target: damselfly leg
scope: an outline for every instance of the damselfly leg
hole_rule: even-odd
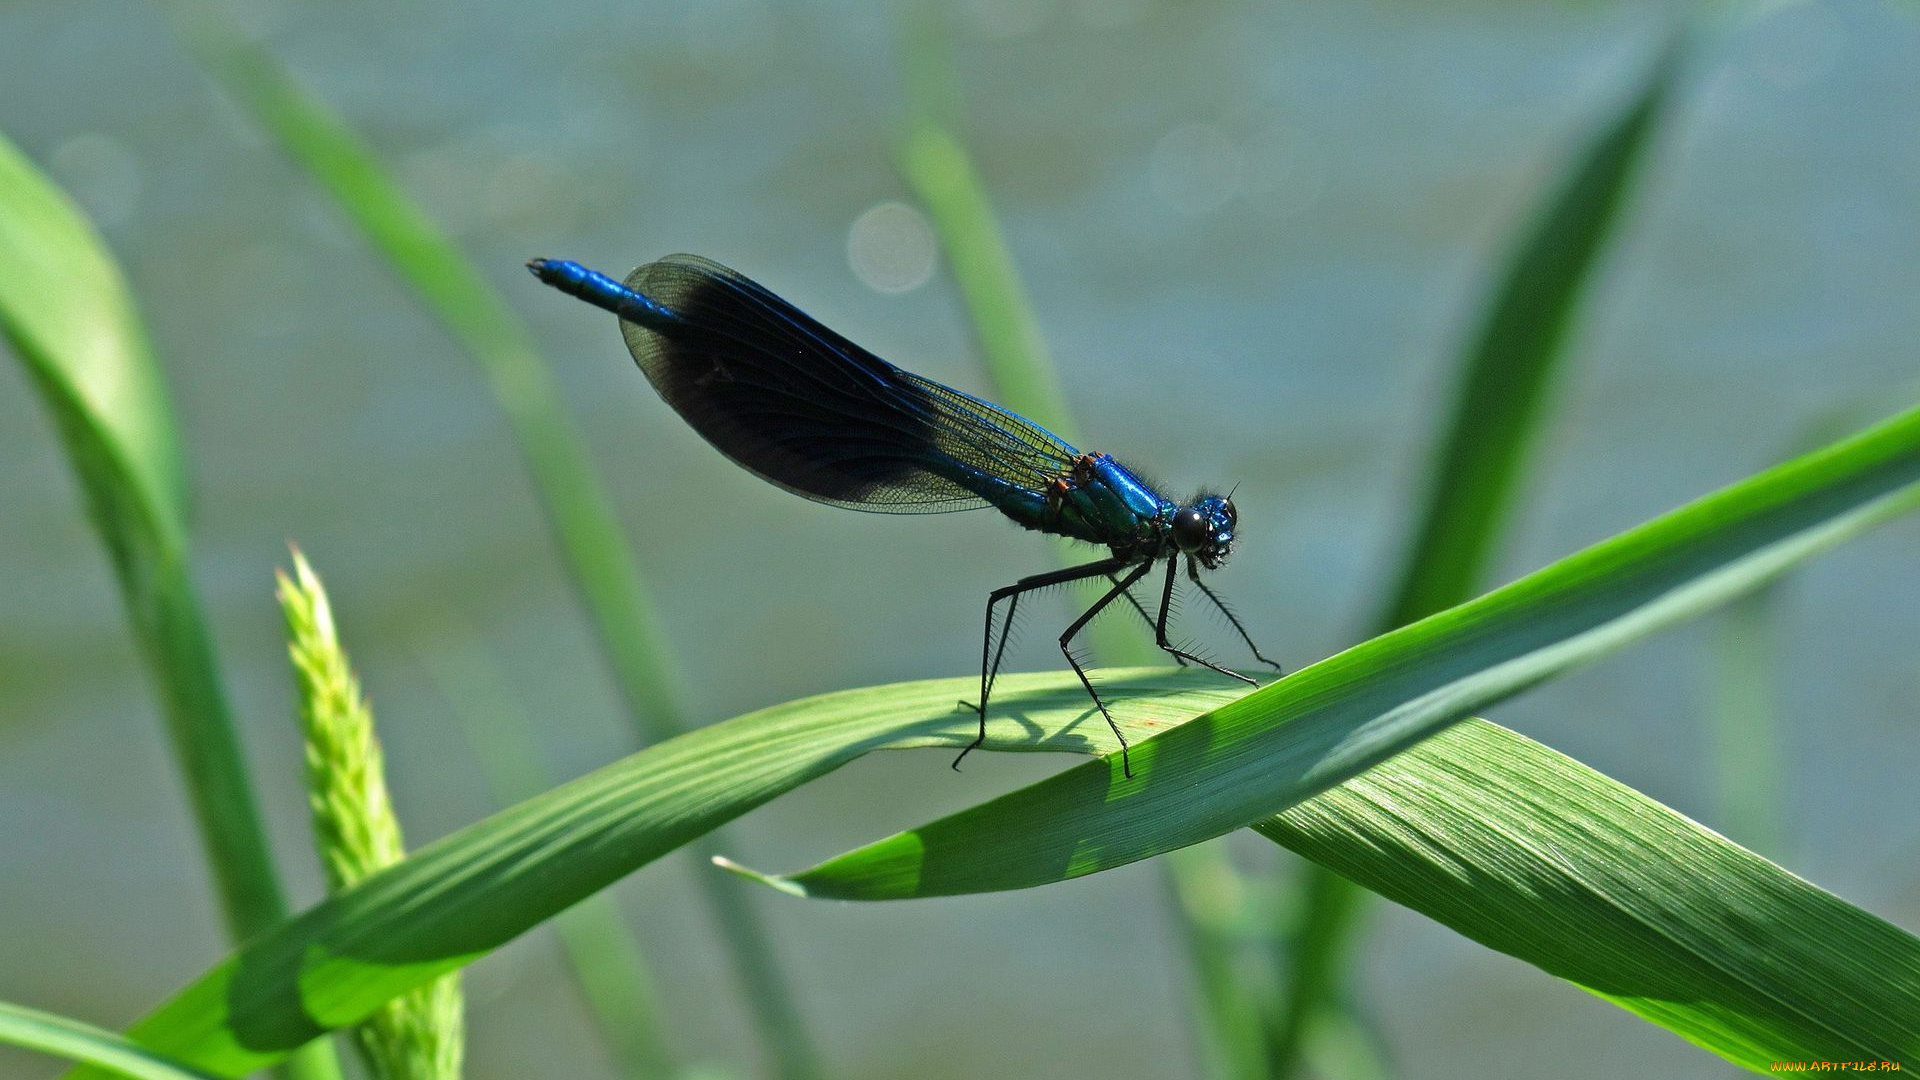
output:
[[[1129,589],[1121,593],[1129,604],[1139,615],[1149,630],[1154,629],[1155,625],[1153,617],[1149,615],[1144,607]],[[1120,577],[1116,574],[1110,573],[1105,576],[1115,586],[1120,585]],[[1176,664],[1183,668],[1187,666],[1186,661],[1179,656],[1175,655]]]
[[[1173,588],[1179,555],[1175,554],[1168,558],[1165,582],[1157,621],[1155,626],[1157,646],[1179,660],[1190,660],[1220,674],[1257,686],[1259,682],[1247,676],[1220,666],[1198,656],[1175,647],[1169,641],[1167,630]]]
[[[1248,633],[1231,610],[1199,576],[1197,562],[1190,557],[1187,561],[1187,577],[1214,605],[1242,638],[1256,660],[1271,667],[1282,676],[1286,674],[1285,668],[1262,654]],[[1169,568],[1170,573],[1169,580],[1170,585],[1172,565],[1170,561]]]
[[[1007,635],[1019,597],[1029,592],[1092,577],[1109,576],[1129,566],[1123,559],[1109,558],[1092,563],[1027,577],[992,592],[986,608],[982,658],[980,699],[975,707],[979,720],[978,736],[953,760],[952,767],[957,771],[960,763],[968,753],[982,745],[986,737],[986,712],[992,688],[1006,645]],[[993,632],[995,608],[1003,600],[1010,602],[996,649]],[[1117,594],[1125,591],[1123,586],[1117,586],[1093,608],[1096,612]],[[1138,573],[1130,573],[1129,582],[1138,578]]]
[[[1071,650],[1071,642],[1074,636],[1116,597],[1126,593],[1128,589],[1151,569],[1152,562],[1143,562],[1123,578],[1118,584],[1078,618],[1061,635],[1059,641],[1062,652],[1119,742],[1122,754],[1124,776],[1132,778],[1129,743],[1091,682],[1082,666]]]
[[[990,594],[984,618],[980,698],[978,704],[960,703],[975,709],[979,724],[976,738],[956,756],[951,766],[957,770],[964,757],[985,742],[987,709],[1020,597],[1029,592],[1094,577],[1105,577],[1113,586],[1060,635],[1061,650],[1121,745],[1124,775],[1132,777],[1128,742],[1070,647],[1075,635],[1117,598],[1124,597],[1154,629],[1156,645],[1184,666],[1188,661],[1253,686],[1258,681],[1173,645],[1167,635],[1172,595],[1180,555],[1169,555],[1157,619],[1149,616],[1129,590],[1156,565],[1152,561],[1135,563],[1115,558],[1023,578]],[[1280,668],[1260,652],[1238,620],[1213,591],[1198,578],[1196,568],[1189,559],[1188,576],[1231,623],[1259,661]],[[995,610],[1003,600],[1008,603],[997,640],[994,632]]]

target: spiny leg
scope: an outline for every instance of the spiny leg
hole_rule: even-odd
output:
[[[986,712],[990,693],[1006,644],[1006,629],[1010,627],[1014,608],[1020,595],[1032,591],[1091,577],[1108,575],[1127,564],[1118,558],[1110,558],[1088,564],[1027,577],[991,592],[986,610],[982,657],[981,694],[977,709],[979,724],[977,738],[959,753],[951,765],[956,771],[966,755],[983,744],[986,737]],[[1003,599],[1011,600],[998,651],[993,646],[993,617],[995,606]],[[1101,604],[1111,599],[1111,593]]]
[[[1015,593],[1008,598],[1008,607],[1002,621],[998,642],[994,649],[990,666],[983,666],[983,683],[981,694],[982,704],[989,697],[1006,649],[1021,594]],[[991,633],[991,601],[989,607],[989,633]]]
[[[1282,675],[1286,674],[1285,668],[1280,664],[1265,657],[1231,610],[1200,578],[1196,561],[1189,558],[1187,564],[1187,576],[1227,619],[1234,629],[1238,632],[1256,660],[1273,668]]]
[[[1141,564],[1070,625],[1059,638],[1062,652],[1120,743],[1123,761],[1123,773],[1128,779],[1132,777],[1128,742],[1071,650],[1070,644],[1073,637],[1117,596],[1122,595],[1152,567],[1151,561]]]
[[[1131,592],[1127,590],[1122,594],[1129,603],[1139,614],[1150,630],[1154,628],[1154,620]],[[1109,573],[1105,576],[1112,583],[1118,587],[1120,579],[1117,575]],[[1184,668],[1187,664],[1186,660],[1175,653],[1174,657],[1178,665]]]
[[[1185,658],[1226,676],[1257,686],[1256,680],[1213,663],[1203,658],[1176,648],[1170,643],[1167,633],[1167,624],[1179,555],[1168,556],[1167,570],[1158,620],[1156,624],[1156,644],[1177,658]]]

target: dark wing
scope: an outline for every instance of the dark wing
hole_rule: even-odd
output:
[[[696,256],[675,255],[636,269],[624,282],[670,312],[653,326],[622,320],[622,332],[637,363],[664,399],[697,431],[735,462],[774,484],[817,501],[863,510],[898,513],[932,513],[977,508],[1011,485],[1037,492],[1070,468],[1076,449],[1007,410],[903,371],[848,341],[758,284],[724,266]]]

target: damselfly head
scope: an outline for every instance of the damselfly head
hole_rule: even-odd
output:
[[[1230,553],[1237,521],[1237,511],[1230,499],[1216,495],[1204,495],[1174,513],[1170,529],[1175,543],[1182,552],[1192,557],[1208,569],[1214,569],[1223,564]]]

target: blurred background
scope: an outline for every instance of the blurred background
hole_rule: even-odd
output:
[[[1216,581],[1266,650],[1297,667],[1357,641],[1399,555],[1451,375],[1504,252],[1567,159],[1632,91],[1676,13],[1650,4],[964,0],[945,12],[956,133],[977,156],[1086,447],[1113,452],[1177,492],[1236,483],[1243,538]],[[1059,557],[991,513],[905,518],[854,514],[798,500],[734,468],[670,413],[633,369],[610,319],[538,286],[520,267],[529,255],[571,257],[614,273],[673,251],[700,252],[745,271],[896,364],[977,393],[990,387],[949,269],[895,158],[906,115],[906,11],[853,3],[426,0],[408,5],[255,3],[225,13],[347,119],[532,325],[634,538],[701,724],[816,691],[974,671],[984,594]],[[496,805],[434,669],[450,654],[484,657],[533,722],[556,779],[621,757],[636,746],[498,409],[466,357],[321,191],[212,86],[156,5],[120,0],[0,0],[0,128],[76,196],[126,267],[168,375],[197,493],[196,565],[277,849],[301,907],[322,894],[306,831],[298,730],[271,574],[297,540],[325,576],[377,714],[396,802],[415,845],[483,816]],[[1920,22],[1912,5],[1833,0],[1747,8],[1693,58],[1619,235],[1601,262],[1500,571],[1504,581],[1908,402],[1920,367]],[[227,951],[188,814],[107,566],[42,405],[11,360],[0,372],[0,997],[121,1027]],[[1191,971],[1156,866],[1142,865],[1028,893],[868,907],[755,895],[810,1031],[835,1077],[1196,1076]],[[1774,597],[1770,667],[1780,717],[1775,836],[1736,838],[1902,927],[1920,930],[1920,724],[1920,528],[1907,520],[1817,560]],[[1732,1067],[1563,983],[1402,911],[1381,909],[1363,951],[1356,991],[1399,1076],[1724,1076]],[[1710,739],[1712,623],[1660,636],[1491,715],[1717,828]],[[912,752],[873,756],[748,816],[725,849],[753,866],[789,869],[1045,775],[1055,759]],[[689,878],[718,872],[683,856],[651,866],[613,890],[650,957],[675,1051],[730,1076],[761,1068],[726,961]],[[545,928],[469,969],[472,1078],[613,1076]],[[1011,667],[1053,667],[1068,598],[1035,609]],[[1288,880],[1296,864],[1263,839],[1227,841],[1255,880]],[[52,1061],[0,1051],[0,1074],[56,1076]],[[1236,643],[1196,622],[1224,658]]]

